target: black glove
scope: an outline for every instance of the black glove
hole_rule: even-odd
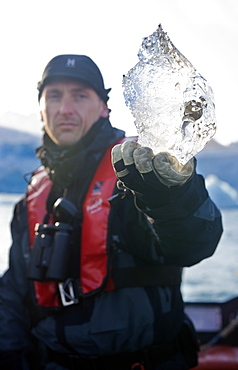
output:
[[[150,206],[154,206],[156,204],[163,204],[165,199],[158,200],[158,197],[162,198],[165,194],[174,193],[173,190],[179,188],[187,182],[194,172],[194,160],[192,159],[185,164],[184,166],[180,165],[177,159],[166,152],[160,153],[154,156],[153,151],[147,147],[142,147],[137,143],[133,141],[127,141],[122,144],[116,145],[112,150],[112,162],[117,176],[124,185],[131,190],[142,195],[142,200]]]

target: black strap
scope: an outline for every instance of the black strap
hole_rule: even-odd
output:
[[[138,286],[142,287],[149,286],[159,286],[176,285],[181,283],[182,267],[161,265],[159,266],[131,267],[127,268],[114,269],[112,272],[112,277],[116,288],[130,287],[134,287]]]

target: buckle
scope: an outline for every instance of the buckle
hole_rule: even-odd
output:
[[[62,282],[58,283],[58,286],[62,304],[64,306],[68,306],[73,304],[77,304],[79,300],[78,299],[76,296],[74,288],[73,280],[72,279],[68,279],[64,282]]]

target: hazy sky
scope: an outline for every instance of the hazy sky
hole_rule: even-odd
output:
[[[0,117],[6,112],[10,111],[26,115],[38,112],[36,84],[49,60],[56,55],[69,53],[84,54],[88,55],[97,63],[103,74],[106,88],[113,87],[110,95],[109,106],[112,110],[111,119],[113,125],[123,129],[129,134],[135,134],[133,118],[124,102],[121,83],[123,75],[138,62],[137,53],[143,38],[154,32],[160,23],[178,49],[186,56],[202,76],[206,78],[213,89],[215,97],[218,130],[215,138],[225,144],[231,141],[238,141],[237,95],[238,65],[238,0],[202,0],[195,2],[188,0],[122,0],[118,1],[106,0],[20,0],[9,0],[0,4],[0,24],[1,46],[0,71]],[[37,133],[41,133],[41,125],[42,124],[21,128]]]

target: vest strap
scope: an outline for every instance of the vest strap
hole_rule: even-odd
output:
[[[158,266],[132,267],[126,268],[114,269],[112,272],[112,277],[116,288],[131,287],[136,287],[138,286],[143,287],[147,286],[176,285],[181,284],[182,268],[177,266],[160,265]]]

